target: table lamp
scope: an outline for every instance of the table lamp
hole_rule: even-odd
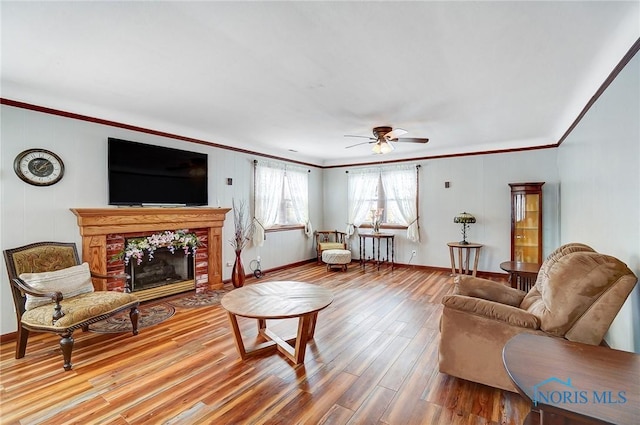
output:
[[[462,223],[462,230],[463,240],[459,243],[465,245],[470,243],[466,239],[466,232],[469,224],[476,222],[476,218],[471,214],[464,212],[454,217],[454,223]]]

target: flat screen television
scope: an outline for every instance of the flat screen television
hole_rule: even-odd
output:
[[[170,206],[196,206],[208,204],[208,158],[207,154],[145,144],[113,138],[108,138],[108,205],[143,206],[147,205]]]

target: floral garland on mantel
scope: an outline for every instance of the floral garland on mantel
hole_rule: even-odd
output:
[[[169,249],[172,254],[179,249],[183,250],[187,256],[190,252],[195,255],[197,248],[202,245],[200,240],[195,233],[190,233],[185,230],[179,230],[175,231],[166,231],[141,238],[135,238],[129,239],[125,248],[119,253],[113,256],[112,260],[124,259],[125,266],[129,264],[131,258],[135,258],[138,265],[140,265],[145,255],[148,255],[149,262],[153,259],[153,255],[156,249],[164,247]]]

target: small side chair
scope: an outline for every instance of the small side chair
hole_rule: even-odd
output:
[[[72,368],[71,355],[74,343],[73,332],[78,329],[88,330],[89,325],[128,309],[134,335],[138,334],[138,313],[139,300],[131,293],[115,291],[94,291],[91,277],[104,279],[108,277],[90,272],[88,263],[81,264],[75,243],[47,242],[39,242],[3,251],[15,306],[17,324],[16,359],[24,357],[30,331],[55,333],[60,336],[60,346],[64,360],[64,369],[68,371]],[[121,279],[128,279],[127,275],[111,276]]]
[[[335,249],[346,250],[346,233],[335,230],[321,230],[315,232],[316,240],[317,261],[318,265],[322,263],[322,255],[323,251],[328,250],[337,250]]]

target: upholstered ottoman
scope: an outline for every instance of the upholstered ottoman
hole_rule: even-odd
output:
[[[327,264],[327,270],[329,270],[334,266],[339,266],[343,271],[347,271],[347,266],[351,261],[351,251],[342,249],[330,249],[322,251],[322,261]]]

